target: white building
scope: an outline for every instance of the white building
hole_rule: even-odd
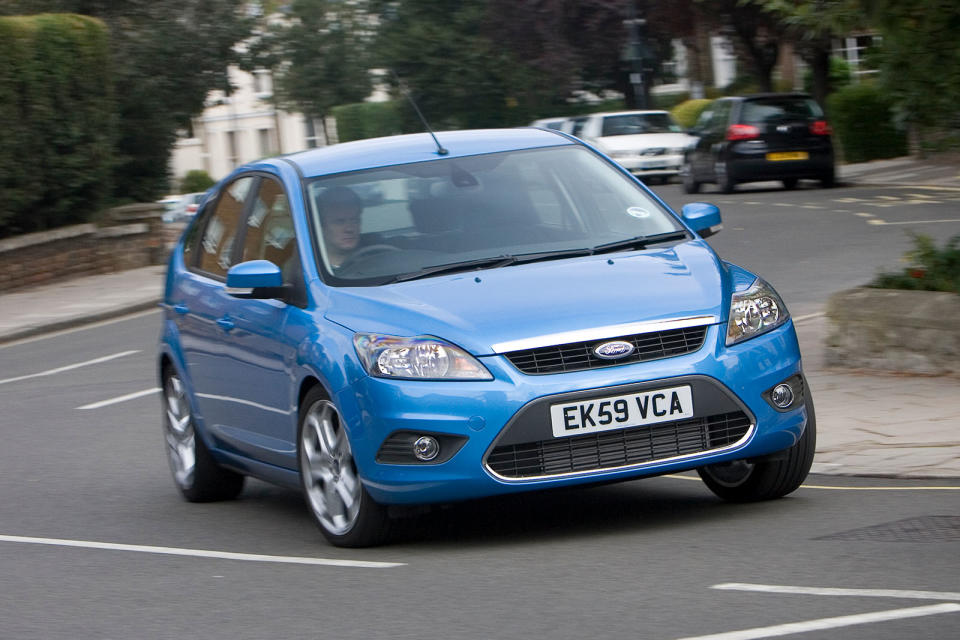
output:
[[[269,70],[248,73],[231,66],[228,76],[234,91],[228,96],[219,90],[208,93],[204,111],[192,121],[191,130],[182,132],[171,155],[171,172],[175,185],[190,170],[204,170],[215,180],[222,178],[239,165],[261,158],[308,149],[326,144],[321,123],[308,120],[300,113],[291,113],[278,109],[272,102],[272,81]],[[335,131],[331,127],[331,143],[335,141]]]

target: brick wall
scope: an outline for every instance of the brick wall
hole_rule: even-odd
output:
[[[161,219],[162,210],[155,204],[121,206],[106,213],[104,223],[79,225],[0,240],[0,293],[61,281],[67,279],[159,264],[165,260],[167,252],[166,232]]]

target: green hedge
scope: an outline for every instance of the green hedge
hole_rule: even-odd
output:
[[[43,14],[34,16],[0,17],[0,179],[0,237],[83,222],[105,205],[110,189],[115,113],[107,29],[99,20],[83,16],[64,14]]]
[[[901,156],[907,153],[907,134],[895,126],[891,99],[872,83],[862,82],[845,87],[834,93],[827,100],[829,117],[841,149],[844,160],[851,163]]]
[[[701,113],[712,101],[709,99],[693,99],[682,102],[671,110],[671,114],[680,126],[686,129],[692,128],[695,124]]]
[[[398,103],[394,101],[382,102],[358,103],[339,106],[332,109],[330,114],[336,119],[337,127],[337,134],[339,142],[393,135],[402,132],[401,115],[398,110]],[[408,106],[405,102],[400,105]]]

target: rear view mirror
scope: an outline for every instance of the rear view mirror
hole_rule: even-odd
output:
[[[722,227],[722,222],[719,208],[715,205],[703,202],[697,202],[684,205],[681,211],[681,216],[688,225],[703,238],[708,237],[718,232]]]
[[[281,269],[273,263],[267,260],[252,260],[235,265],[228,270],[226,283],[227,293],[233,297],[251,299],[278,299],[286,301],[288,287],[284,285]]]

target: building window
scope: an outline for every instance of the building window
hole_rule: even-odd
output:
[[[253,71],[254,89],[255,94],[260,98],[269,98],[272,94],[272,79],[269,70],[263,69]]]
[[[867,51],[880,43],[880,36],[871,34],[863,34],[846,37],[834,42],[834,54],[846,61],[850,68],[851,74],[855,77],[878,73],[876,69],[869,68],[867,58]]]
[[[272,129],[265,128],[258,130],[258,134],[260,151],[260,157],[267,157],[275,155],[273,140],[273,133]]]
[[[305,122],[306,142],[307,148],[314,148],[321,146],[318,138],[317,129],[315,122],[311,117],[305,115]]]
[[[237,135],[235,131],[226,131],[227,150],[227,154],[230,167],[232,169],[236,167],[240,164],[237,140]]]

